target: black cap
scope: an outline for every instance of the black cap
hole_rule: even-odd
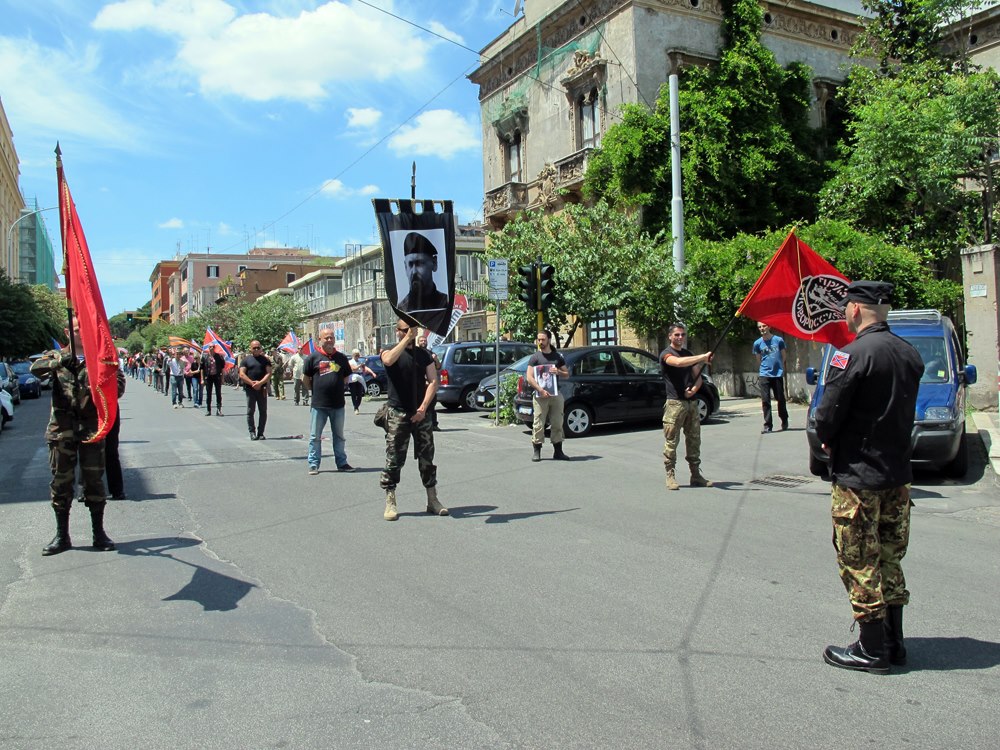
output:
[[[877,305],[890,304],[894,285],[888,282],[863,280],[853,282],[849,284],[844,304],[851,301],[864,304]]]
[[[433,257],[437,257],[437,249],[432,242],[423,235],[415,232],[412,232],[406,235],[403,245],[403,256],[415,253],[421,253]]]

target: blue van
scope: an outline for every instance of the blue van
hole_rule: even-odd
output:
[[[900,310],[889,312],[888,319],[890,329],[915,347],[923,359],[925,370],[919,385],[914,426],[911,437],[913,451],[911,462],[916,467],[937,469],[950,477],[963,478],[968,470],[968,450],[965,439],[965,417],[966,387],[977,382],[976,366],[966,364],[961,345],[951,320],[936,310]],[[821,449],[815,426],[815,411],[823,395],[829,361],[836,349],[828,344],[823,348],[821,365],[818,371],[810,366],[806,371],[807,382],[815,387],[808,412],[806,428],[809,450],[809,469],[816,476],[828,476],[829,470],[826,453]]]

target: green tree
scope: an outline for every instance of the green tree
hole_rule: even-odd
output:
[[[935,62],[903,67],[890,76],[860,67],[854,69],[847,85],[847,102],[852,118],[848,123],[848,138],[841,148],[842,160],[835,166],[835,175],[822,191],[821,205],[825,215],[853,222],[857,227],[883,235],[888,242],[904,245],[921,254],[943,276],[957,275],[959,249],[985,240],[985,216],[980,194],[966,189],[971,184],[989,185],[1000,124],[1000,78],[994,70],[977,73],[949,72]]]
[[[536,330],[536,316],[517,296],[517,267],[534,262],[539,257],[555,268],[555,301],[547,312],[546,323],[556,330],[557,340],[571,339],[578,329],[585,326],[604,311],[621,307],[631,298],[630,284],[634,270],[653,250],[655,243],[640,228],[637,221],[601,201],[593,207],[570,203],[561,214],[547,215],[539,211],[525,213],[491,237],[488,255],[507,258],[511,269],[510,298],[504,305],[503,326],[519,339],[530,338]]]
[[[4,270],[0,269],[0,357],[21,357],[52,348],[52,339],[61,335],[62,329],[66,325],[58,326],[49,316],[48,311],[39,306],[31,287],[11,281]]]
[[[305,317],[305,310],[291,296],[281,295],[273,295],[256,300],[251,303],[243,302],[239,304],[239,308],[236,329],[233,339],[236,346],[245,351],[252,340],[259,340],[266,349],[275,348],[289,330],[297,327]]]
[[[687,69],[682,77],[679,100],[685,222],[688,233],[714,239],[756,231],[816,216],[816,195],[825,175],[818,154],[820,135],[809,127],[810,71],[800,64],[782,69],[760,39],[764,8],[755,0],[724,0],[724,40],[719,63],[703,69]],[[670,231],[671,170],[670,166],[669,91],[663,86],[652,113],[637,105],[623,107],[621,123],[611,127],[588,165],[585,186],[588,194],[629,206],[643,206],[643,225],[651,232]]]
[[[955,28],[957,36],[966,31],[957,21],[981,8],[979,0],[862,0],[862,7],[871,15],[857,43],[856,52],[859,56],[870,57],[878,61],[883,72],[894,68],[929,62],[942,63],[949,67],[962,61],[965,39],[946,39],[946,30]]]

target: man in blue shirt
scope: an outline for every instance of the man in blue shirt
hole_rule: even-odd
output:
[[[769,326],[759,322],[758,329],[762,335],[753,343],[753,352],[759,361],[759,383],[763,415],[763,425],[762,434],[771,433],[773,425],[771,407],[771,397],[772,391],[777,402],[778,413],[783,431],[788,429],[788,415],[783,381],[785,341],[779,336],[773,335]]]

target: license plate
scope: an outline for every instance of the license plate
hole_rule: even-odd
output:
[[[531,407],[519,406],[517,410],[519,414],[526,415],[531,415],[533,411]]]

